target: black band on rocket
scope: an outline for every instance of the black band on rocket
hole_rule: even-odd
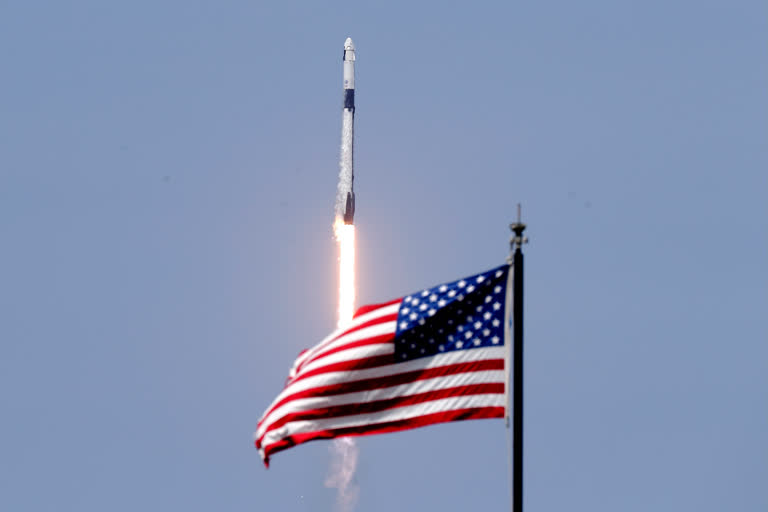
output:
[[[344,102],[344,109],[350,109],[354,110],[355,107],[354,102],[355,89],[345,89]]]

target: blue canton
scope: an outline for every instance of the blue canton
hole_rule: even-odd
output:
[[[399,309],[395,342],[395,357],[398,362],[459,350],[504,345],[504,322],[506,287],[509,265],[504,265],[489,271],[415,293],[404,298]]]

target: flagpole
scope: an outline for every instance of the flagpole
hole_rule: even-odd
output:
[[[510,240],[512,253],[513,291],[513,309],[512,313],[513,325],[513,489],[512,508],[513,512],[523,512],[523,382],[523,255],[521,249],[522,245],[527,242],[527,237],[523,236],[526,225],[521,222],[521,205],[517,204],[517,222],[509,225],[514,234]]]

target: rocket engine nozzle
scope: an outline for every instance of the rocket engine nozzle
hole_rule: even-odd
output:
[[[354,223],[355,199],[354,192],[348,192],[347,194],[343,218],[344,223],[350,225]]]

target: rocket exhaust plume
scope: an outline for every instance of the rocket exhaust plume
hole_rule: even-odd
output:
[[[359,488],[353,481],[354,474],[356,469],[358,454],[358,448],[353,438],[347,437],[334,439],[330,449],[332,456],[330,472],[325,482],[326,487],[334,488],[338,489],[336,507],[337,512],[351,512],[356,504],[358,498]]]
[[[334,231],[339,247],[339,284],[338,327],[342,327],[350,322],[354,313],[355,295],[355,237],[354,214],[355,209],[353,156],[354,138],[354,79],[355,49],[351,38],[347,38],[344,45],[343,63],[344,71],[344,103],[342,117],[342,129],[339,179],[336,196]],[[344,437],[335,439],[331,447],[332,459],[330,472],[324,485],[337,489],[337,512],[352,512],[358,497],[358,488],[353,482],[358,456],[358,449],[353,438]]]
[[[338,327],[342,327],[350,322],[354,313],[355,293],[355,226],[352,224],[345,224],[339,217],[334,224],[334,230],[339,249],[339,280]]]

